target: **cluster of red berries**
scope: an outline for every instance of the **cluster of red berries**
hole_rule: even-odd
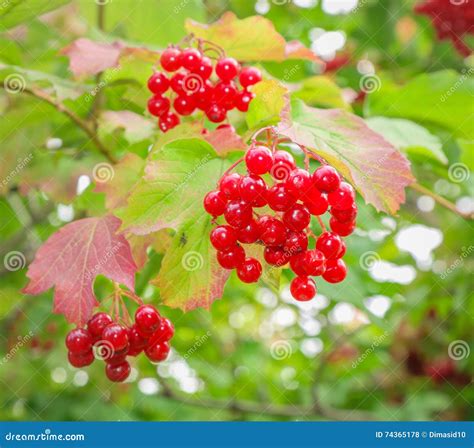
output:
[[[462,37],[466,34],[474,34],[474,8],[469,0],[425,0],[424,2],[415,6],[415,11],[420,14],[430,17],[437,34],[438,40],[451,40],[453,44],[459,53],[464,56],[468,56],[473,52],[465,42]]]
[[[104,360],[106,364],[106,375],[112,382],[123,382],[128,378],[131,368],[126,356],[135,357],[143,351],[152,362],[164,361],[168,356],[170,349],[169,341],[174,336],[174,328],[169,319],[162,317],[152,305],[141,305],[136,311],[134,324],[129,327],[124,326],[113,320],[109,314],[101,312],[94,314],[87,324],[87,328],[77,328],[70,331],[66,338],[66,346],[68,350],[68,359],[71,365],[78,368],[92,364],[95,358]]]
[[[241,68],[239,64],[233,57],[221,57],[214,66],[212,60],[197,48],[186,48],[182,50],[176,47],[170,47],[161,53],[160,64],[164,71],[174,73],[170,77],[159,71],[155,72],[148,80],[148,88],[154,95],[148,102],[148,110],[153,115],[159,117],[159,127],[164,133],[179,124],[180,120],[179,115],[184,116],[190,115],[197,109],[202,110],[210,121],[217,123],[224,121],[229,110],[236,108],[240,111],[246,112],[254,94],[247,89],[262,79],[261,73],[257,68],[251,67]],[[234,80],[237,76],[241,87],[240,91]],[[164,95],[169,88],[172,92],[169,98]],[[212,82],[211,77],[215,70],[216,81]]]
[[[346,267],[342,259],[346,249],[345,244],[341,238],[354,232],[357,209],[355,202],[355,192],[351,185],[342,181],[336,170],[329,165],[322,165],[312,173],[297,167],[291,154],[283,150],[270,151],[266,146],[257,145],[251,147],[244,156],[248,174],[225,173],[219,182],[218,189],[207,194],[204,200],[204,208],[215,219],[223,214],[226,224],[215,227],[210,234],[211,243],[217,250],[217,260],[224,269],[236,269],[240,280],[247,283],[256,282],[262,274],[262,264],[255,258],[247,257],[241,244],[264,244],[264,260],[272,266],[281,267],[288,263],[296,275],[289,289],[296,300],[305,301],[312,299],[316,293],[316,285],[311,276],[321,276],[330,283],[340,283],[346,276]],[[310,229],[311,215],[318,216],[322,215],[330,208],[331,217],[328,223],[332,231],[324,231],[316,238]],[[274,213],[260,215],[254,210],[267,205]],[[262,176],[268,174],[274,181],[270,187]],[[310,249],[308,236],[316,240],[314,249]]]

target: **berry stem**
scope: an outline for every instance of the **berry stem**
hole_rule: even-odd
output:
[[[317,219],[324,233],[325,232],[327,231],[327,230],[325,225],[320,216],[317,216]]]
[[[230,172],[237,166],[242,162],[244,161],[244,157],[243,157],[239,159],[234,163],[222,174],[221,178],[228,174]]]

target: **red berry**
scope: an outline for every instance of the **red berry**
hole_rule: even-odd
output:
[[[267,197],[268,204],[273,210],[278,211],[285,211],[292,207],[296,203],[296,199],[287,189],[284,183],[278,183],[273,186],[268,190]]]
[[[270,172],[273,178],[280,181],[285,182],[287,181],[291,173],[296,167],[294,159],[292,155],[286,151],[282,150],[277,150],[273,156],[274,162]]]
[[[327,198],[325,194],[321,194],[320,191],[313,186],[307,191],[303,194],[302,199],[305,205],[311,214],[315,216],[322,215],[327,211],[328,207],[328,202]]]
[[[247,151],[245,157],[245,161],[248,171],[253,174],[259,175],[267,173],[271,168],[273,164],[273,160],[271,151],[267,148],[263,146],[256,146]]]
[[[157,310],[153,306],[149,305],[142,305],[135,311],[135,322],[138,330],[144,337],[151,335],[158,328],[160,321],[160,316]]]
[[[111,323],[105,328],[102,334],[102,340],[110,343],[115,353],[127,348],[129,344],[128,337],[128,333],[126,328],[116,323]]]
[[[238,277],[242,282],[247,283],[252,283],[257,282],[260,277],[262,273],[262,267],[259,261],[253,258],[249,257],[237,268],[237,273]]]
[[[328,195],[328,199],[329,203],[334,209],[343,210],[351,209],[355,201],[355,192],[352,186],[345,182],[341,182],[339,188],[333,192]]]
[[[237,241],[237,231],[229,226],[219,226],[212,230],[210,237],[211,243],[215,249],[220,250],[226,250],[236,245]]]
[[[332,216],[338,220],[340,222],[347,222],[355,220],[355,219],[357,215],[357,207],[355,203],[353,203],[351,208],[343,210],[339,210],[337,209],[331,208],[330,212]]]
[[[186,96],[180,95],[174,100],[173,104],[175,111],[179,114],[184,116],[189,115],[193,113],[196,107],[196,105],[194,99],[190,96]]]
[[[316,248],[322,252],[326,258],[331,259],[337,258],[339,253],[341,250],[342,242],[341,238],[337,235],[333,233],[329,232],[325,232],[320,235],[316,242]]]
[[[254,204],[258,204],[262,201],[262,197],[266,203],[266,196],[267,188],[265,183],[263,179],[256,175],[243,176],[240,182],[239,189],[241,199],[249,203]]]
[[[232,125],[228,123],[223,123],[225,124],[218,125],[216,128],[216,130],[230,130],[230,131],[235,133],[235,129]]]
[[[344,280],[346,276],[347,272],[346,265],[342,259],[333,259],[331,260],[327,260],[326,265],[326,269],[323,275],[324,280],[330,283],[338,283]]]
[[[148,79],[148,87],[151,92],[157,95],[160,95],[167,91],[170,85],[170,82],[167,76],[160,72],[156,72]]]
[[[91,336],[89,332],[85,329],[81,328],[77,328],[72,330],[67,334],[66,339],[66,346],[71,353],[77,354],[86,353],[91,349],[93,341]]]
[[[87,328],[89,333],[94,341],[101,338],[104,328],[108,325],[113,322],[111,316],[106,313],[101,312],[93,315],[87,324]]]
[[[106,363],[106,375],[109,380],[113,382],[121,382],[125,381],[128,377],[130,373],[131,369],[130,364],[125,360],[123,363],[115,365]]]
[[[281,221],[276,218],[266,215],[259,218],[258,223],[259,230],[260,234],[260,238],[263,243],[268,246],[277,246],[283,244],[286,238],[286,227]]]
[[[312,175],[312,179],[316,187],[321,191],[325,193],[330,193],[338,189],[341,181],[338,173],[333,167],[325,165],[318,168]]]
[[[186,78],[186,76],[184,73],[178,72],[171,77],[170,84],[172,90],[176,93],[181,95],[185,95],[187,93],[184,89],[184,82]]]
[[[160,96],[154,96],[148,100],[147,108],[150,113],[155,116],[160,117],[168,113],[170,108],[170,102],[168,98]]]
[[[311,175],[307,171],[303,169],[297,168],[290,173],[286,182],[286,186],[289,192],[297,198],[301,198],[311,189],[312,185]]]
[[[305,251],[305,259],[306,269],[307,275],[314,276],[318,276],[323,274],[325,270],[326,263],[326,259],[323,253],[317,249],[312,250]]]
[[[220,82],[215,85],[214,91],[214,101],[220,106],[227,110],[229,110],[233,108],[235,104],[235,100],[237,92],[237,90],[234,83],[228,83]]]
[[[166,132],[171,129],[177,126],[180,122],[179,118],[176,114],[172,113],[169,113],[159,118],[159,127],[162,132]]]
[[[346,245],[344,241],[341,241],[341,248],[336,257],[337,258],[341,258],[345,255],[346,251]]]
[[[227,201],[227,198],[223,192],[218,190],[209,192],[204,199],[204,207],[207,213],[208,213],[214,217],[221,216],[224,212]]]
[[[225,175],[221,179],[219,183],[219,188],[222,193],[229,199],[236,199],[240,198],[240,184],[242,177],[239,173],[230,173]]]
[[[68,360],[69,362],[73,367],[80,368],[88,366],[92,364],[95,358],[94,357],[93,352],[90,348],[88,352],[82,353],[76,353],[69,351],[68,354]]]
[[[285,242],[283,246],[284,251],[290,256],[302,251],[306,250],[308,246],[308,239],[306,233],[302,232],[295,232],[291,231],[287,234]]]
[[[290,266],[294,273],[299,276],[304,276],[308,275],[307,268],[306,256],[307,252],[303,251],[294,255],[290,258]]]
[[[252,209],[250,205],[242,201],[235,200],[228,203],[224,212],[224,217],[228,224],[234,227],[240,228],[245,226],[251,221],[252,217]]]
[[[212,102],[213,92],[213,88],[212,84],[208,81],[207,81],[200,86],[200,87],[193,95],[197,108],[204,111],[208,109]]]
[[[276,247],[265,247],[264,252],[264,258],[267,263],[271,265],[280,267],[284,265],[288,262],[290,258],[288,254],[284,250],[280,245]]]
[[[249,107],[249,105],[252,100],[255,96],[255,94],[251,92],[244,90],[237,92],[237,93],[235,97],[235,106],[239,111],[243,112],[247,112]]]
[[[355,221],[341,222],[336,219],[337,218],[331,217],[329,223],[331,230],[335,233],[343,237],[345,237],[351,234],[354,230],[356,225]]]
[[[109,357],[104,359],[106,363],[113,365],[116,365],[121,364],[126,361],[126,360],[129,350],[128,346],[127,348],[119,352],[115,352],[110,355]]]
[[[168,342],[164,341],[165,342],[157,342],[150,345],[145,349],[145,353],[148,358],[153,362],[160,362],[166,360],[169,354],[170,350],[170,346]]]
[[[230,81],[236,77],[239,71],[240,67],[238,63],[234,58],[228,57],[224,57],[219,60],[216,65],[215,70],[218,77],[223,81]]]
[[[211,59],[206,56],[202,56],[201,60],[197,66],[192,70],[192,72],[198,75],[202,80],[206,80],[211,76],[213,69],[213,65]]]
[[[235,245],[229,249],[222,251],[217,251],[217,260],[222,267],[226,269],[233,269],[238,267],[244,262],[245,258],[245,251],[241,246]]]
[[[243,87],[247,87],[255,84],[261,81],[262,79],[261,71],[254,67],[244,67],[241,71],[239,77],[239,81],[242,86]]]
[[[206,110],[206,115],[208,119],[212,122],[217,123],[224,121],[226,117],[226,109],[218,104],[213,103],[209,105],[209,106]]]
[[[174,48],[168,48],[161,54],[160,59],[160,63],[163,69],[167,71],[172,72],[178,70],[182,66],[181,61],[181,50]]]
[[[283,217],[283,221],[289,229],[296,231],[300,231],[304,229],[310,224],[311,216],[307,208],[303,205],[297,203],[291,207],[291,208],[284,212]]]
[[[135,356],[143,351],[147,344],[147,339],[141,335],[135,323],[128,329],[128,333],[129,343],[130,344],[128,354],[130,356]]]
[[[292,281],[290,285],[290,291],[295,300],[300,301],[308,301],[312,299],[316,294],[316,286],[315,282],[311,278],[302,276],[300,277],[295,277]]]
[[[149,338],[148,345],[153,345],[157,343],[168,342],[173,337],[175,332],[174,327],[172,323],[169,319],[165,318],[161,318],[159,327],[158,328],[153,335]]]
[[[250,244],[254,243],[259,240],[260,236],[260,232],[258,224],[253,218],[247,225],[237,230],[238,237],[238,241],[243,243]]]
[[[201,63],[202,59],[202,55],[200,51],[194,48],[187,48],[182,51],[181,63],[183,67],[188,70],[194,71],[198,68]]]

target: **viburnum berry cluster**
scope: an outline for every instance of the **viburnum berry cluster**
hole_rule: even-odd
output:
[[[165,361],[170,351],[170,341],[174,334],[174,327],[170,320],[160,315],[156,308],[150,305],[141,305],[135,312],[135,321],[131,326],[123,325],[104,312],[95,313],[88,322],[86,328],[76,328],[70,331],[66,338],[66,346],[68,350],[68,360],[71,365],[78,368],[91,365],[95,359],[105,360],[106,365],[105,372],[109,380],[115,382],[124,382],[128,377],[131,370],[127,357],[136,357],[143,351],[150,361],[155,362]]]
[[[290,152],[277,148],[277,138],[273,135],[275,139],[265,144],[254,139],[244,158],[239,161],[219,180],[217,189],[208,193],[204,199],[204,208],[214,219],[215,224],[222,216],[226,222],[215,227],[210,234],[210,241],[216,250],[218,263],[225,269],[236,269],[238,278],[245,283],[257,282],[262,273],[262,265],[256,258],[247,257],[243,244],[264,244],[264,259],[270,266],[283,267],[288,263],[296,276],[291,283],[290,292],[297,301],[310,301],[316,294],[316,284],[312,277],[321,276],[329,283],[342,282],[346,276],[346,266],[342,258],[347,250],[343,239],[354,231],[357,212],[354,187],[344,181],[334,168],[324,163],[311,174],[309,170],[309,157],[313,155],[303,147],[306,154],[306,168],[298,168]],[[318,237],[311,231],[311,216],[316,216],[323,230]],[[231,171],[241,161],[245,161],[247,174],[243,175]],[[329,226],[332,231],[327,231],[321,217],[329,210]],[[310,242],[315,244],[311,249]]]
[[[235,108],[242,112],[246,112],[254,95],[248,88],[262,80],[261,72],[255,67],[241,67],[238,61],[225,55],[222,49],[218,49],[220,56],[215,64],[210,56],[204,54],[210,50],[215,52],[217,47],[203,48],[203,41],[198,40],[198,48],[190,47],[182,49],[177,46],[171,46],[164,50],[160,57],[160,66],[166,73],[155,71],[148,81],[148,88],[153,94],[148,103],[148,109],[151,114],[159,118],[158,124],[161,131],[165,132],[173,128],[180,123],[180,116],[187,116],[192,114],[197,110],[201,110],[211,122],[220,123],[226,119],[227,112]]]
[[[415,5],[415,12],[425,15],[430,18],[435,29],[439,40],[451,40],[454,46],[460,54],[467,57],[472,53],[472,49],[462,40],[465,34],[474,34],[474,8],[472,4],[469,0],[427,0],[422,3]]]

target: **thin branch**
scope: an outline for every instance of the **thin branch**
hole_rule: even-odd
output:
[[[75,113],[60,102],[56,101],[53,97],[41,90],[34,88],[25,87],[23,92],[31,95],[49,104],[65,115],[86,133],[101,153],[112,163],[117,163],[118,159],[105,147],[98,137],[94,129],[90,126],[88,122],[84,120]],[[0,80],[0,88],[5,88],[5,83]]]
[[[455,204],[433,192],[425,187],[417,183],[414,183],[410,185],[412,189],[430,197],[439,204],[444,207],[465,219],[470,220],[474,220],[474,213],[465,213],[458,210]]]

